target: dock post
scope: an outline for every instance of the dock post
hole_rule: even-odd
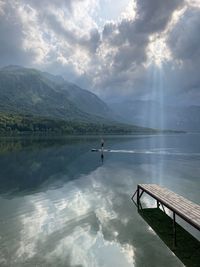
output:
[[[177,246],[176,233],[176,221],[175,212],[173,212],[173,244],[175,248]]]
[[[139,197],[140,193],[139,186],[137,186],[137,206],[139,212]]]

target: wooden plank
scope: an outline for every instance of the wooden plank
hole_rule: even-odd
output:
[[[150,187],[152,188],[147,187],[145,188],[152,191],[150,192],[153,192],[155,196],[160,198],[168,203],[173,208],[181,209],[183,213],[189,213],[191,218],[192,217],[193,217],[198,219],[199,215],[199,212],[195,212],[195,210],[196,204],[194,204],[191,202],[187,203],[189,202],[187,200],[182,198],[180,200],[180,197],[176,195],[173,195],[176,193],[170,192],[168,191],[166,195],[166,190],[164,191],[161,189],[158,193],[157,191],[157,187],[156,190],[152,190],[155,188]],[[184,205],[185,203],[188,204],[187,207]],[[178,198],[178,203],[177,201]],[[192,213],[191,211],[192,209]]]
[[[179,208],[185,209],[185,211],[188,211],[188,208],[190,213],[192,207],[193,213],[194,214],[196,214],[198,216],[200,213],[198,210],[199,210],[199,206],[183,198],[172,192],[170,193],[172,194],[167,194],[167,198],[166,195],[162,194],[167,192],[157,192],[154,190],[152,190],[154,188],[151,188],[151,193],[152,191],[154,194],[154,195],[159,197],[166,201],[172,205],[177,206]],[[149,187],[148,190],[150,189]],[[175,198],[174,196],[175,194]]]
[[[173,211],[182,218],[199,230],[200,230],[200,206],[185,198],[169,190],[168,189],[155,184],[139,184],[138,187],[140,188],[157,200],[161,202],[163,204],[168,208]]]

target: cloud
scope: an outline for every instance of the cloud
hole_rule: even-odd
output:
[[[69,10],[71,12],[73,12],[73,4],[78,3],[83,1],[85,0],[54,0],[50,1],[46,0],[41,1],[39,0],[25,0],[21,2],[23,2],[27,4],[29,4],[37,9],[38,9],[38,6],[41,10],[41,7],[44,11],[47,8],[57,8],[59,6],[61,8],[65,8]]]
[[[77,31],[73,31],[72,29],[65,27],[64,21],[59,21],[56,15],[57,14],[47,14],[45,17],[45,21],[50,30],[54,32],[55,35],[62,38],[66,42],[70,45],[75,46],[82,49],[86,49],[88,51],[92,53],[95,53],[97,48],[98,48],[100,40],[100,35],[97,29],[92,29],[87,33],[86,33],[82,36],[79,35],[81,34]]]
[[[199,83],[197,72],[199,65],[199,7],[197,1],[169,0],[164,1],[156,0],[136,0],[129,3],[132,12],[119,4],[120,8],[115,10],[122,10],[117,19],[110,21],[105,20],[106,14],[103,14],[102,3],[98,0],[64,0],[42,1],[36,0],[4,1],[0,0],[0,38],[1,44],[0,49],[1,65],[16,64],[35,67],[58,74],[62,74],[65,78],[76,83],[81,86],[93,91],[103,97],[132,96],[137,98],[148,94],[153,82],[148,79],[152,68],[159,69],[161,61],[167,79],[166,94],[172,94],[173,90],[177,92],[184,86],[189,87],[191,83],[193,87],[198,87]],[[188,71],[191,78],[182,85]]]
[[[1,43],[2,65],[11,64],[18,64],[27,65],[31,64],[39,67],[55,61],[59,62],[59,59],[63,57],[66,58],[71,54],[76,54],[77,50],[85,49],[86,53],[95,53],[100,39],[99,33],[95,27],[95,25],[89,16],[86,16],[84,22],[81,24],[82,17],[80,8],[78,6],[82,5],[82,9],[89,9],[94,3],[89,6],[89,1],[75,0],[77,1],[46,1],[45,6],[43,1],[41,6],[41,1],[32,1],[23,0],[19,1],[12,1],[2,2],[0,6],[1,16],[1,24],[0,29],[2,38]],[[72,63],[70,59],[65,62]]]
[[[137,9],[136,10],[136,16],[131,19],[129,18],[125,18],[117,22],[110,22],[105,24],[102,34],[102,43],[100,47],[101,55],[103,54],[103,60],[99,60],[102,66],[96,76],[98,76],[94,82],[94,88],[104,89],[104,93],[107,95],[108,91],[112,91],[114,89],[116,94],[122,94],[127,93],[128,96],[132,92],[137,95],[139,89],[143,94],[143,89],[146,85],[145,77],[148,70],[145,66],[148,59],[147,49],[150,43],[150,38],[153,34],[161,32],[165,30],[172,17],[174,11],[182,7],[183,1],[179,0],[171,1],[165,1],[165,2],[153,0],[151,1],[144,0],[136,2]]]
[[[199,69],[200,65],[200,45],[199,47],[200,39],[200,9],[188,8],[181,18],[177,23],[169,34],[167,41],[171,51],[174,63],[173,62],[173,66],[176,71],[176,88],[186,97],[190,90],[190,98],[192,93],[194,100],[195,98],[195,94],[198,94],[200,87]]]
[[[2,66],[14,63],[23,64],[27,65],[33,60],[34,56],[34,54],[30,52],[25,52],[23,48],[23,44],[25,36],[25,35],[23,31],[23,25],[22,21],[18,18],[18,14],[16,12],[16,7],[15,3],[12,3],[8,1],[9,2],[0,2],[1,11],[0,14],[0,65]]]
[[[159,32],[165,29],[165,28],[167,24],[171,18],[174,11],[175,10],[181,7],[184,1],[182,0],[167,0],[163,1],[157,0],[138,0],[137,3],[137,19],[136,23],[138,31],[141,31],[147,33],[152,33]]]
[[[175,26],[172,30],[169,36],[168,41],[171,51],[176,59],[179,59],[183,61],[190,61],[199,60],[200,58],[200,45],[199,47],[200,39],[200,9],[192,9],[192,8],[187,10],[180,20]]]

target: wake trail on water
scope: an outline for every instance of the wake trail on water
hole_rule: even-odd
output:
[[[137,154],[145,154],[162,155],[167,155],[184,156],[195,156],[200,157],[200,153],[196,152],[185,152],[173,151],[171,150],[173,149],[169,148],[162,150],[158,148],[154,149],[147,150],[149,149],[139,150],[135,150],[117,149],[94,149],[90,150],[93,152],[110,153],[120,153]]]

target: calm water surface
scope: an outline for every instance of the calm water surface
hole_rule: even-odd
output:
[[[165,245],[140,216],[130,199],[138,183],[158,183],[200,204],[200,134],[182,134],[180,135],[119,137],[121,136],[105,137],[105,147],[112,150],[104,153],[103,163],[100,152],[91,152],[91,148],[100,148],[100,137],[50,138],[1,139],[0,148],[0,266],[22,266],[109,267],[113,266],[122,267],[135,266],[140,267],[153,267],[184,266],[181,262]],[[150,199],[144,196],[142,204],[150,206],[154,204]],[[199,239],[200,237],[198,233],[183,223],[182,225],[187,228]]]

